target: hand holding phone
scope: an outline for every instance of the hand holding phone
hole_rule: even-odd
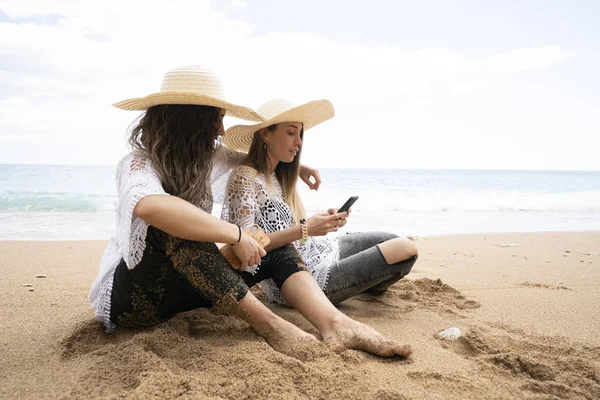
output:
[[[351,196],[342,206],[340,209],[338,209],[337,213],[347,212],[353,204],[357,201],[358,197],[359,196]]]

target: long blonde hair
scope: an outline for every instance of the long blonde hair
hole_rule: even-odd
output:
[[[282,189],[284,199],[291,209],[296,222],[305,217],[305,212],[304,207],[296,187],[298,179],[300,167],[300,159],[302,148],[301,146],[293,161],[289,163],[279,162],[275,170],[276,177]],[[268,185],[270,176],[268,165],[268,151],[265,147],[265,142],[261,134],[265,130],[272,132],[276,130],[278,124],[273,124],[254,133],[254,136],[244,164],[253,168],[265,175]],[[301,139],[303,139],[303,126],[300,133]]]

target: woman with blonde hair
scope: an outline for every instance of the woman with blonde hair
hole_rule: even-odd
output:
[[[119,162],[116,175],[118,195],[116,232],[109,242],[101,261],[97,278],[91,288],[88,298],[108,333],[118,327],[146,327],[165,321],[178,313],[201,307],[214,307],[219,311],[231,313],[243,319],[275,349],[293,355],[297,354],[300,344],[314,346],[316,338],[274,314],[254,297],[248,288],[265,279],[272,279],[279,287],[297,296],[305,295],[305,288],[289,284],[290,278],[306,270],[296,253],[283,250],[266,255],[264,249],[239,226],[212,216],[213,194],[211,184],[242,160],[241,154],[221,146],[218,139],[224,134],[223,121],[225,114],[259,122],[263,118],[250,109],[226,102],[219,77],[199,65],[173,69],[165,74],[161,90],[145,97],[126,100],[115,104],[119,109],[144,111],[133,128],[128,142],[134,149]],[[214,243],[229,243],[242,266],[258,264],[263,256],[263,269],[259,275],[233,269]],[[381,355],[410,354],[409,349],[388,341],[372,340],[355,347]],[[328,344],[336,349],[347,348],[349,341],[341,339],[331,333]],[[303,168],[304,179],[308,182],[312,176],[317,178],[313,188],[319,184],[316,170]],[[307,314],[316,318],[322,310],[317,309]]]
[[[234,169],[230,177],[221,218],[244,227],[256,223],[269,235],[271,243],[264,249],[268,252],[280,246],[294,244],[320,287],[332,303],[336,304],[362,292],[381,293],[409,273],[417,258],[418,252],[416,246],[410,241],[387,232],[365,232],[348,234],[337,237],[328,234],[336,231],[347,223],[348,212],[338,213],[334,208],[306,219],[301,200],[296,190],[304,132],[334,116],[333,104],[326,100],[314,101],[298,106],[284,99],[277,99],[264,104],[256,111],[266,120],[253,125],[236,125],[227,130],[222,143],[229,147],[249,154],[242,166]],[[272,281],[265,281],[260,285],[270,298],[282,303],[286,300]]]

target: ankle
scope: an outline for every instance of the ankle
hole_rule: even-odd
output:
[[[331,316],[320,333],[324,337],[331,335],[347,326],[352,323],[353,320],[349,317],[345,315],[340,312],[336,314]]]
[[[270,310],[265,307],[255,307],[255,303],[252,301],[243,301],[247,299],[245,299],[238,303],[238,304],[234,311],[234,315],[240,318],[252,326],[267,326],[271,325],[276,318],[276,315],[271,312]]]
[[[250,323],[250,324],[262,327],[275,327],[277,324],[279,319],[278,316],[272,313],[260,313],[257,315],[253,317]]]

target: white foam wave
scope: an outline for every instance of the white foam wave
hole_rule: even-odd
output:
[[[321,194],[312,192],[302,192],[305,208],[312,210],[322,210],[332,207],[339,207],[351,195],[359,195],[359,199],[354,206],[352,210],[377,211],[420,212],[441,212],[454,211],[473,212],[477,211],[500,212],[514,211],[531,212],[552,212],[556,211],[573,212],[600,212],[600,191],[563,192],[557,193],[496,191],[480,191],[476,192],[456,191],[443,191],[427,189],[422,190],[404,193],[389,191],[373,191],[345,193],[338,191],[325,192]]]

